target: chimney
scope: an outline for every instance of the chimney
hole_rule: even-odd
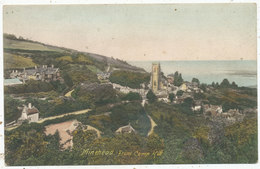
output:
[[[28,108],[31,109],[32,107],[31,103],[28,103]]]
[[[18,73],[18,70],[14,71],[17,73]]]
[[[35,69],[37,69],[37,66],[35,64]]]

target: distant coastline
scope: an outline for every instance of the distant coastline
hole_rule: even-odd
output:
[[[211,84],[213,82],[221,82],[225,78],[229,79],[230,82],[234,81],[240,86],[248,87],[252,87],[257,88],[257,60],[186,60],[188,61],[182,60],[177,61],[126,61],[130,64],[139,67],[144,68],[147,72],[151,72],[151,63],[156,62],[160,62],[163,71],[165,75],[172,73],[176,71],[182,73],[184,80],[189,81],[194,77],[198,78],[202,82],[207,84]]]

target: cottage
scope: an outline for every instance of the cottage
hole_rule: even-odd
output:
[[[21,116],[18,120],[18,123],[20,123],[26,120],[28,120],[30,124],[32,122],[37,122],[39,119],[39,110],[30,103],[28,104],[28,108],[25,104],[23,109],[22,112]]]
[[[130,125],[130,122],[128,125],[120,127],[121,128],[117,129],[115,133],[118,133],[116,134],[121,133],[130,133],[134,132],[135,133],[136,132],[134,128]]]

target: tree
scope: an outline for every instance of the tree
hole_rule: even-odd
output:
[[[194,103],[194,100],[190,97],[188,97],[184,99],[183,103],[187,105],[189,106],[187,107],[192,107]]]
[[[205,92],[207,88],[207,84],[202,83],[199,88],[203,90]]]
[[[140,87],[142,83],[147,84],[150,80],[150,74],[146,73],[135,72],[122,70],[115,70],[117,71],[112,71],[114,72],[110,75],[109,80],[113,83],[120,84],[122,86],[127,86],[131,88],[140,88]]]
[[[149,90],[146,96],[150,104],[151,103],[152,103],[156,101],[157,99],[156,95],[151,91],[153,90]]]
[[[231,85],[231,88],[235,89],[238,88],[238,85],[233,81]]]
[[[182,76],[180,72],[180,75],[177,70],[174,75],[174,85],[177,86],[181,86],[183,82]]]
[[[73,85],[73,82],[70,76],[66,73],[64,73],[63,77],[66,84],[70,87],[74,86]]]
[[[171,102],[173,102],[173,101],[175,97],[176,96],[172,93],[170,93],[168,97]]]
[[[214,83],[213,81],[211,85],[214,89],[216,86],[215,81]]]
[[[200,82],[199,79],[195,78],[193,78],[192,81],[192,83],[197,83],[199,86]]]
[[[4,109],[4,113],[5,123],[8,123],[18,119],[20,117],[21,113],[21,111],[19,111],[17,107],[22,105],[21,104],[17,99],[14,99],[8,95],[5,95],[4,100],[5,100]]]
[[[230,87],[230,83],[229,83],[228,79],[225,79],[221,82],[220,87],[223,88],[229,88]]]
[[[177,91],[176,95],[178,96],[182,96],[184,92],[185,91],[180,90],[178,91]]]
[[[123,96],[123,100],[127,100],[131,101],[138,100],[138,101],[142,100],[142,98],[139,93],[133,92],[129,92],[124,98]]]

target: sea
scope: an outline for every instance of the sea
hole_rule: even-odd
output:
[[[228,79],[230,83],[234,81],[238,86],[252,87],[257,88],[257,60],[233,60],[231,61],[128,61],[129,64],[145,69],[147,72],[151,72],[152,63],[160,63],[161,67],[161,71],[166,75],[173,73],[177,71],[182,74],[183,79],[186,81],[191,81],[193,77],[199,79],[201,83],[212,84],[210,83],[215,82],[221,83],[224,78]]]

